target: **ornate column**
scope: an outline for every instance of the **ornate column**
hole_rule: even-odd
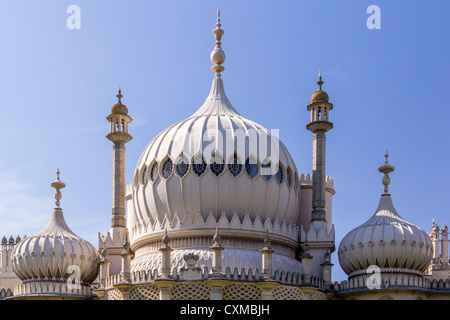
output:
[[[331,268],[333,265],[331,262],[331,255],[328,250],[327,251],[324,255],[324,262],[321,264],[322,268],[322,278],[325,282],[325,287],[326,289],[330,289],[331,283]]]
[[[441,249],[442,263],[443,265],[447,265],[449,264],[449,260],[448,251],[449,250],[448,243],[448,228],[445,223],[444,224],[441,229]]]
[[[111,262],[110,261],[106,259],[107,253],[105,249],[104,249],[100,251],[101,257],[100,261],[99,262],[99,273],[100,287],[102,287],[104,288],[106,284],[106,280],[109,276],[109,266]]]
[[[306,242],[303,246],[304,253],[300,256],[303,268],[303,280],[305,284],[310,284],[311,280],[311,264],[310,260],[313,258],[309,253],[309,246],[307,242],[306,240]]]
[[[432,242],[433,250],[433,264],[438,264],[439,262],[439,258],[440,254],[439,249],[439,228],[437,224],[436,225],[433,219],[432,227],[432,231],[429,236],[430,236]]]
[[[274,251],[274,250],[270,248],[271,241],[269,237],[268,231],[267,229],[264,244],[264,248],[260,251],[262,254],[262,273],[264,278],[269,279],[272,277],[272,270],[273,272],[272,265],[272,255]]]
[[[121,255],[122,257],[122,264],[121,277],[122,281],[127,282],[131,282],[131,258],[133,255],[130,249],[130,244],[128,240],[128,234],[127,232],[125,241],[123,245],[123,249],[124,249]]]
[[[169,247],[170,240],[167,233],[167,229],[166,228],[165,235],[162,240],[163,242],[163,247],[158,250],[161,252],[161,278],[169,278],[171,273],[171,252],[173,249]]]
[[[212,251],[212,268],[213,276],[216,277],[220,277],[222,273],[222,251],[225,249],[221,246],[220,241],[220,236],[218,232],[218,229],[216,227],[216,232],[214,238],[213,236],[214,243],[210,248]]]

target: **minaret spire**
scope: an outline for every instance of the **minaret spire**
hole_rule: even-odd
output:
[[[116,96],[118,99],[118,104],[122,104],[121,99],[123,96],[121,93],[121,86],[119,82],[118,94]]]
[[[317,83],[319,86],[319,91],[322,91],[322,86],[324,82],[322,80],[321,71],[319,68],[319,81]]]

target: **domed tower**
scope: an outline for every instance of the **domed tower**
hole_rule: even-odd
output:
[[[390,181],[389,173],[393,172],[395,168],[388,163],[388,156],[387,152],[385,164],[377,169],[384,174],[382,181],[384,189],[377,209],[371,218],[358,227],[350,231],[342,240],[338,249],[338,256],[341,267],[348,275],[350,281],[357,281],[351,279],[359,279],[358,283],[363,286],[369,285],[365,289],[385,289],[389,287],[380,279],[394,279],[399,286],[413,286],[419,284],[433,257],[433,250],[432,243],[427,233],[417,226],[407,221],[400,216],[395,209],[388,188]],[[368,276],[375,272],[379,280],[371,284]]]
[[[311,96],[311,103],[306,107],[311,114],[311,121],[306,126],[313,134],[313,180],[312,205],[313,209],[311,213],[311,221],[326,221],[325,204],[325,182],[326,136],[326,132],[333,128],[333,123],[329,121],[329,111],[333,110],[333,105],[329,101],[328,94],[322,90],[323,81],[322,80],[321,72],[319,72],[318,90]]]
[[[311,96],[311,103],[306,106],[311,115],[310,121],[305,127],[313,133],[312,182],[311,184],[312,190],[310,207],[303,204],[299,218],[302,227],[301,244],[308,247],[308,255],[312,255],[311,266],[311,274],[318,277],[327,274],[326,278],[327,284],[331,284],[331,268],[332,264],[327,260],[335,249],[335,242],[334,227],[331,222],[331,203],[326,204],[326,198],[331,202],[331,198],[334,193],[334,189],[330,188],[330,178],[326,176],[326,132],[333,128],[333,124],[330,120],[329,113],[333,108],[333,104],[329,102],[329,96],[322,88],[323,83],[321,73],[319,70],[318,90]],[[313,209],[308,212],[304,212],[309,208]],[[302,196],[306,196],[306,192],[302,192]],[[330,221],[326,221],[328,216]]]
[[[98,273],[98,264],[99,254],[92,244],[74,234],[66,224],[60,204],[62,196],[60,190],[65,187],[65,183],[61,182],[58,170],[56,180],[50,184],[56,190],[55,194],[56,206],[53,210],[52,216],[46,227],[39,232],[29,237],[22,239],[15,247],[12,254],[12,265],[15,273],[22,283],[14,288],[14,295],[11,299],[84,299],[93,297],[90,285],[96,278]]]
[[[198,266],[212,268],[211,240],[218,230],[223,248],[223,268],[261,269],[261,254],[259,250],[263,247],[267,229],[270,235],[274,270],[301,273],[301,262],[295,259],[299,241],[299,229],[296,224],[299,211],[300,194],[297,168],[287,149],[278,138],[277,134],[242,116],[232,105],[225,92],[222,78],[225,56],[221,41],[224,32],[221,27],[219,14],[214,32],[215,46],[210,56],[214,75],[210,92],[204,103],[193,115],[170,126],[151,140],[137,163],[132,184],[128,186],[128,209],[127,224],[130,234],[131,248],[135,256],[131,263],[132,271],[159,270],[161,265],[159,248],[163,247],[162,239],[166,231],[171,240],[171,256],[173,269],[183,267],[185,253],[193,253],[199,257]]]
[[[109,271],[111,275],[117,274],[120,272],[122,258],[121,254],[123,250],[123,244],[127,235],[128,231],[126,227],[126,221],[125,217],[126,211],[125,207],[126,203],[125,197],[126,191],[126,149],[125,144],[134,138],[128,132],[128,126],[132,119],[128,114],[128,109],[121,101],[123,97],[120,86],[117,95],[118,101],[111,109],[111,114],[106,117],[110,124],[110,133],[106,136],[110,141],[114,143],[113,148],[113,165],[112,170],[113,174],[112,195],[112,216],[111,227],[106,236],[99,235],[99,248],[107,255],[111,265]]]
[[[113,150],[113,201],[112,212],[113,216],[112,221],[112,227],[126,227],[125,214],[125,159],[126,151],[125,144],[131,140],[132,140],[132,136],[128,133],[128,124],[133,120],[128,114],[128,110],[126,106],[122,104],[121,100],[122,96],[120,87],[117,96],[119,102],[111,108],[111,113],[107,118],[111,125],[110,132],[106,137],[114,143]]]

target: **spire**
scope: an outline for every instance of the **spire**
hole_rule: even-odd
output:
[[[211,70],[215,72],[215,77],[221,77],[220,71],[221,72],[225,70],[225,68],[221,65],[225,60],[225,54],[221,47],[221,37],[223,36],[224,32],[220,27],[221,27],[220,20],[220,9],[218,9],[217,12],[217,19],[216,28],[212,32],[214,35],[216,40],[215,43],[215,47],[212,52],[210,56],[210,58],[213,64],[214,64],[211,68]]]
[[[320,86],[319,87],[318,91],[322,91],[322,86],[324,82],[322,80],[321,71],[319,68],[319,81],[316,83]]]
[[[239,116],[241,115],[235,110],[225,93],[223,82],[221,78],[221,72],[226,69],[221,65],[225,60],[225,54],[221,48],[221,44],[220,40],[224,33],[224,32],[221,28],[220,19],[220,11],[218,8],[217,15],[217,19],[216,28],[212,32],[216,38],[215,47],[210,56],[211,60],[214,64],[210,69],[215,72],[215,77],[213,78],[210,92],[204,103],[191,117],[207,116],[214,115]]]
[[[116,96],[118,99],[118,104],[122,104],[121,99],[123,96],[121,93],[121,86],[119,82],[119,86],[118,93]]]
[[[123,96],[121,92],[121,86],[119,82],[118,94],[115,96],[118,98],[118,102],[111,108],[111,114],[121,114],[126,115],[128,114],[128,110],[126,106],[122,103],[121,98],[122,100]]]
[[[64,188],[66,185],[66,184],[60,181],[60,176],[59,178],[60,172],[58,167],[56,174],[57,174],[57,176],[56,180],[51,183],[51,187],[55,188],[56,190],[54,197],[56,201],[55,203],[57,208],[61,207],[60,206],[60,201],[62,197],[62,195],[60,191],[60,189]]]
[[[389,164],[388,161],[389,154],[388,153],[386,149],[385,160],[385,164],[382,166],[378,168],[378,171],[382,173],[384,173],[384,178],[383,176],[382,182],[384,186],[384,194],[383,192],[382,196],[389,196],[391,195],[388,193],[388,185],[389,185],[391,181],[389,175],[388,176],[389,173],[394,171],[395,169],[395,167]]]

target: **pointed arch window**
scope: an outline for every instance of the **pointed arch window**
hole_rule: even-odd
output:
[[[200,154],[195,157],[193,161],[193,169],[194,173],[198,176],[200,176],[206,171],[207,165],[205,161],[203,156]]]
[[[286,172],[286,181],[289,187],[293,186],[292,185],[292,171],[290,167],[289,166]]]
[[[232,162],[227,165],[229,172],[235,177],[236,177],[241,173],[242,169],[242,165],[238,159],[236,154],[234,154],[232,161]]]
[[[142,172],[142,182],[144,185],[147,181],[147,178],[148,168],[145,166]]]
[[[176,166],[176,170],[177,174],[181,177],[184,177],[188,171],[189,169],[189,160],[184,154],[177,159]]]
[[[157,180],[158,176],[158,164],[156,161],[151,168],[150,177],[151,177],[151,181],[153,181],[153,182]]]
[[[222,157],[218,155],[213,155],[210,162],[210,169],[213,174],[217,177],[218,176],[224,171],[225,167],[224,162]]]
[[[169,157],[164,163],[162,169],[162,174],[165,179],[169,178],[172,172],[173,168],[173,163],[171,159]]]
[[[249,176],[249,177],[253,179],[257,176],[258,172],[258,166],[257,162],[252,160],[249,158],[248,157],[245,163],[245,168],[246,172]]]
[[[283,169],[281,163],[278,166],[278,170],[276,174],[276,177],[279,183],[281,184],[283,182],[284,176]]]
[[[273,175],[267,173],[270,173],[271,163],[269,160],[269,162],[263,163],[261,163],[262,173],[266,173],[267,174],[263,174],[263,177],[267,180],[265,181],[270,181],[272,179]]]

